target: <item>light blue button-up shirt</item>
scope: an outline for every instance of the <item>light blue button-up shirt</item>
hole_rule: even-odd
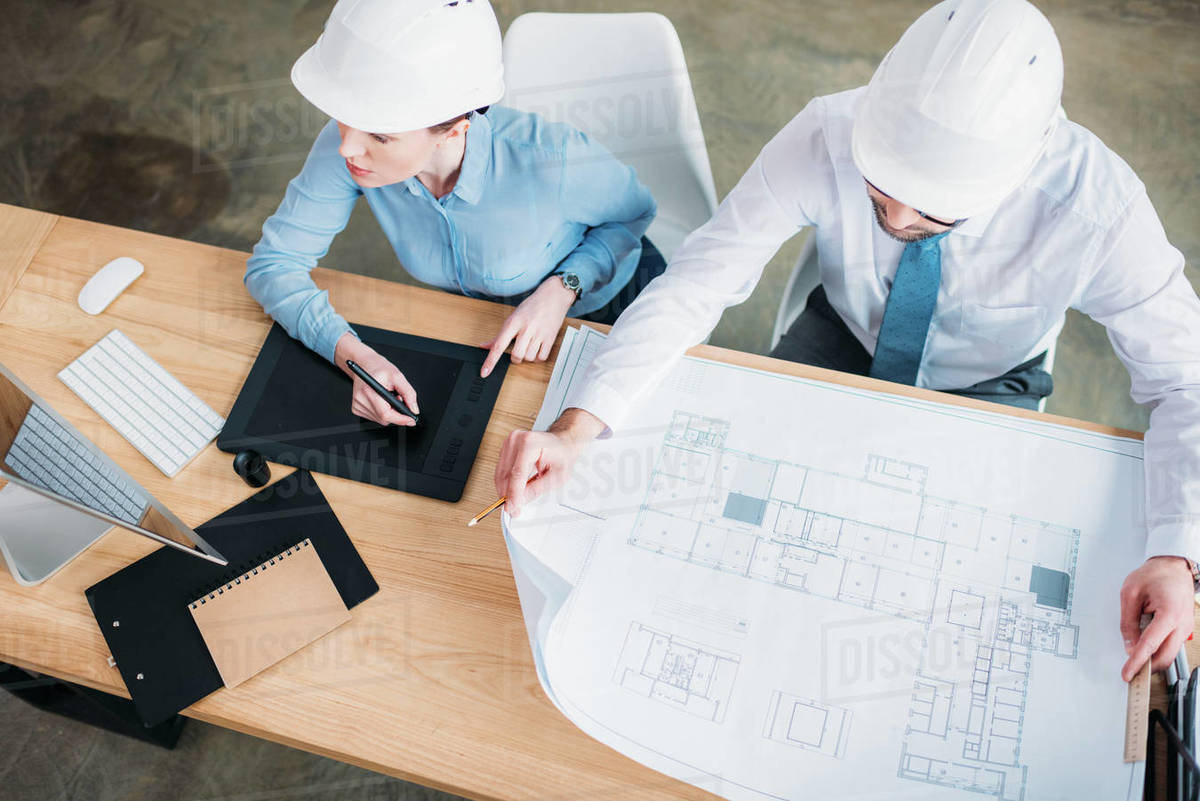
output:
[[[337,341],[350,329],[309,275],[336,235],[344,228],[359,197],[364,195],[403,267],[418,280],[442,289],[484,299],[512,298],[531,291],[557,270],[578,274],[582,284],[582,297],[569,311],[570,316],[585,314],[605,306],[631,278],[641,255],[640,239],[655,216],[656,204],[631,167],[622,164],[602,146],[568,125],[547,122],[537,115],[494,106],[484,115],[472,114],[460,174],[452,192],[436,199],[417,178],[378,188],[361,188],[354,182],[338,150],[341,138],[333,120],[319,134],[300,174],[290,182],[278,210],[263,224],[263,234],[247,264],[245,283],[250,292],[291,335],[332,362]]]

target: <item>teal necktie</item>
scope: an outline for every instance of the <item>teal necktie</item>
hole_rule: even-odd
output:
[[[910,385],[915,385],[939,289],[941,269],[940,241],[947,233],[908,243],[903,252],[888,298],[869,373],[870,377]]]

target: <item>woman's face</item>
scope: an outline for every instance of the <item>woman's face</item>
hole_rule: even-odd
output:
[[[341,137],[339,153],[346,161],[349,172],[358,185],[365,188],[379,187],[404,181],[427,169],[431,163],[440,143],[446,138],[446,134],[436,134],[427,129],[421,129],[400,133],[380,134],[361,131],[338,122],[338,127]]]

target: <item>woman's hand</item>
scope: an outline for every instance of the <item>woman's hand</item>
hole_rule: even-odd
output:
[[[481,369],[480,377],[487,377],[509,344],[513,344],[511,355],[512,362],[517,363],[524,361],[545,361],[549,355],[567,312],[576,300],[576,292],[565,287],[559,275],[551,275],[543,281],[536,291],[521,303],[506,320],[493,340],[482,345],[490,351]]]
[[[398,412],[347,367],[347,360],[355,362],[384,387],[397,393],[407,406],[415,413],[420,414],[416,393],[401,372],[385,358],[350,333],[346,333],[339,340],[335,348],[336,365],[353,378],[351,411],[356,415],[383,425],[415,426],[415,420]]]

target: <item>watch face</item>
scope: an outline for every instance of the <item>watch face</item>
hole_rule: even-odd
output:
[[[577,293],[581,290],[581,282],[578,276],[572,273],[563,273],[562,278],[564,285]]]

